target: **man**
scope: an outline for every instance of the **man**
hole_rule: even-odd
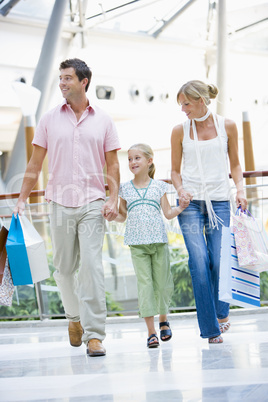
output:
[[[48,153],[49,178],[45,196],[50,204],[50,225],[55,269],[54,276],[61,295],[66,317],[69,321],[69,338],[71,346],[79,346],[84,342],[87,346],[87,353],[91,356],[101,356],[107,354],[101,342],[105,337],[106,303],[102,262],[102,250],[104,234],[104,218],[111,222],[118,214],[119,165],[116,151],[120,149],[116,128],[110,117],[99,108],[90,104],[86,94],[92,74],[86,63],[78,59],[68,59],[60,64],[59,86],[65,101],[44,115],[37,126],[33,141],[33,153],[26,170],[19,198],[13,214],[22,214],[28,197],[38,179],[46,153]],[[103,171],[106,162],[107,180],[109,188],[109,200],[105,202],[105,189]]]

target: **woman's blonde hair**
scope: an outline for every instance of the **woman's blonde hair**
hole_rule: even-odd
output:
[[[209,105],[211,103],[210,99],[215,99],[218,93],[218,89],[215,85],[211,84],[207,84],[201,81],[197,80],[193,80],[186,83],[182,86],[178,92],[177,97],[177,101],[180,105],[179,97],[182,93],[188,100],[190,99],[198,101],[201,97],[204,102],[205,105]]]
[[[129,150],[133,149],[137,149],[141,151],[147,160],[154,157],[154,155],[153,151],[149,145],[142,143],[137,143],[139,144],[135,144],[130,147]],[[155,166],[153,162],[149,167],[148,173],[149,177],[153,179],[154,178],[155,170]]]

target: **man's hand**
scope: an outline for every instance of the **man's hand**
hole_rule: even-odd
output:
[[[108,221],[113,221],[118,215],[118,209],[117,202],[115,203],[114,201],[109,199],[103,206],[101,212],[104,218]]]
[[[19,216],[23,215],[25,208],[25,202],[22,201],[18,201],[13,211],[14,216],[17,217],[17,214],[21,215]]]

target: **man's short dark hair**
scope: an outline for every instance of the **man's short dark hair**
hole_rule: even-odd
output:
[[[85,62],[77,58],[73,58],[75,59],[68,59],[60,63],[59,71],[68,68],[74,68],[76,74],[79,80],[81,82],[84,78],[88,78],[88,82],[85,88],[85,92],[87,92],[91,80],[92,74],[92,72]]]

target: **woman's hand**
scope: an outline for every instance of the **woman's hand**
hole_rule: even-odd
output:
[[[243,212],[246,208],[247,210],[247,199],[245,197],[244,192],[243,190],[239,190],[238,192],[237,190],[236,199],[236,203],[237,209],[240,205],[242,210]]]
[[[179,199],[179,206],[184,209],[188,207],[190,202],[191,201],[193,197],[191,193],[188,192],[183,189],[178,193]]]

